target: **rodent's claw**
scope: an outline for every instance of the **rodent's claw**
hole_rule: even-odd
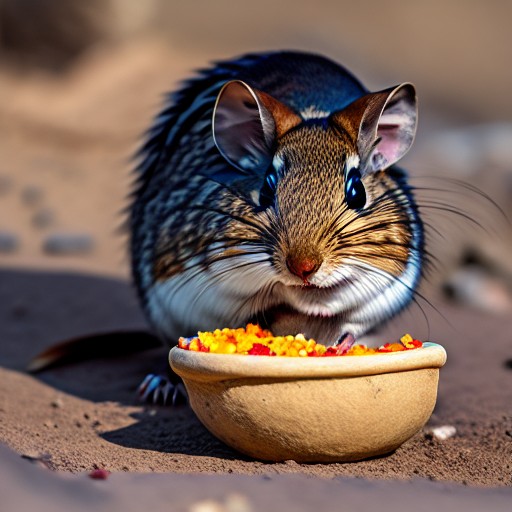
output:
[[[137,390],[137,394],[140,400],[147,403],[165,405],[170,405],[175,406],[188,403],[188,397],[185,389],[182,383],[172,383],[167,377],[160,375],[148,374],[140,385]]]
[[[336,344],[336,348],[338,353],[343,354],[347,352],[354,344],[356,340],[355,339],[354,335],[350,333],[344,333],[339,339]]]

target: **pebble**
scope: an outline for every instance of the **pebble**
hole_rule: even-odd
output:
[[[10,253],[16,251],[20,245],[19,238],[13,233],[5,231],[0,231],[0,253]]]
[[[50,465],[51,455],[47,453],[40,454],[37,452],[28,452],[21,455],[21,458],[30,462],[41,466],[45,468],[50,469]]]
[[[21,194],[22,201],[29,206],[33,206],[37,204],[42,200],[43,194],[41,187],[34,185],[27,185],[22,189]]]
[[[449,425],[444,425],[437,427],[432,428],[427,432],[431,437],[437,441],[445,441],[450,438],[456,435],[457,431],[455,426]]]
[[[44,252],[54,255],[79,255],[91,252],[94,246],[93,239],[89,234],[76,234],[70,233],[68,234],[60,233],[48,235],[43,242],[43,248]]]
[[[449,277],[444,287],[445,292],[453,299],[460,303],[474,307],[482,311],[493,313],[510,314],[512,311],[512,293],[507,284],[497,277],[493,275],[484,268],[476,265],[469,265],[460,268]]]
[[[51,406],[54,408],[62,408],[64,404],[61,398],[56,398],[51,402]]]
[[[232,493],[227,495],[223,500],[219,501],[211,499],[203,500],[192,504],[189,508],[189,512],[252,512],[253,509],[247,497],[241,494]]]
[[[13,183],[11,178],[9,176],[5,175],[1,174],[3,175],[0,175],[0,195],[4,195],[8,193],[9,193],[12,188]]]
[[[54,211],[49,208],[43,208],[34,213],[32,219],[32,223],[34,227],[41,229],[47,228],[55,223],[55,215]]]

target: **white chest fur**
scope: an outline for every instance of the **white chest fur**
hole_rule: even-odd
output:
[[[298,329],[304,323],[304,330],[310,321],[321,325],[322,318],[329,320],[331,326],[341,334],[348,331],[355,336],[360,336],[375,325],[392,316],[409,301],[419,275],[419,266],[413,252],[404,272],[399,278],[356,260],[353,267],[349,264],[342,269],[343,281],[336,285],[323,288],[308,288],[285,285],[268,260],[260,254],[245,254],[212,264],[208,269],[200,270],[191,261],[189,270],[172,278],[154,284],[148,294],[147,310],[157,332],[172,342],[180,336],[194,334],[199,330],[211,330],[221,327],[241,327],[251,318],[262,312],[281,305],[297,313]]]

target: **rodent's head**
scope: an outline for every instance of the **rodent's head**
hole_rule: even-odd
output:
[[[254,215],[263,226],[272,251],[268,251],[281,282],[287,286],[304,285],[315,288],[329,288],[355,280],[362,269],[368,266],[398,277],[405,271],[414,237],[410,195],[402,178],[389,168],[407,152],[414,138],[417,112],[414,86],[405,84],[380,92],[367,94],[340,111],[314,118],[307,118],[263,92],[255,90],[241,81],[233,81],[226,84],[219,94],[213,116],[213,136],[219,151],[230,163],[245,173],[259,176],[259,188],[253,192]]]

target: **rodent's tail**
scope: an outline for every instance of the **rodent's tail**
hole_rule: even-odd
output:
[[[154,335],[147,331],[112,331],[114,332],[99,333],[73,338],[54,344],[33,358],[27,366],[27,371],[35,373],[54,367],[92,359],[110,357],[143,351],[162,346],[162,342]]]

